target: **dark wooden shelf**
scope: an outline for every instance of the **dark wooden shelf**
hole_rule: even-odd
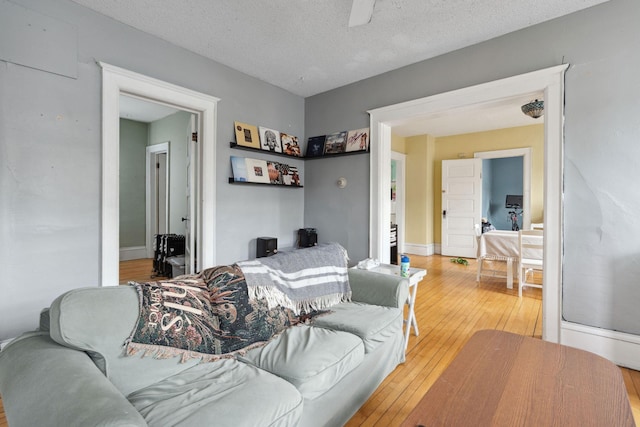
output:
[[[301,185],[291,185],[281,184],[261,183],[257,182],[241,181],[236,181],[234,178],[230,177],[228,179],[230,184],[249,185],[269,186],[276,187],[297,188],[303,188],[303,186]]]
[[[300,157],[286,154],[285,153],[281,153],[258,149],[239,145],[233,142],[230,142],[230,148],[238,149],[248,151],[265,154],[273,155],[281,157],[285,157],[291,159],[304,160],[304,157]]]
[[[321,156],[311,157],[305,157],[304,160],[309,160],[326,159],[330,158],[347,156],[354,155],[367,154],[369,153],[368,149],[367,151],[362,150],[364,151],[357,151],[338,153],[330,154],[326,154]]]
[[[274,152],[265,150],[242,146],[234,142],[230,142],[230,148],[253,152],[266,154],[300,160],[309,160],[326,159],[336,157],[348,156],[352,155],[367,154],[371,151],[368,150],[356,151],[340,153],[328,154],[320,156],[310,157],[302,157],[294,156],[283,153]]]

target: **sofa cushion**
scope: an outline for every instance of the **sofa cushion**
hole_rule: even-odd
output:
[[[226,359],[210,363],[203,363],[129,395],[128,399],[144,418],[149,426],[214,425],[221,426],[295,426],[302,412],[303,403],[302,396],[292,385],[280,378],[252,366],[230,359]]]
[[[239,360],[249,363],[285,379],[295,386],[306,399],[312,399],[321,395],[361,363],[364,357],[364,347],[361,339],[354,335],[344,332],[306,326],[298,326],[289,329],[264,347],[249,351],[245,356],[238,356]]]
[[[399,308],[378,306],[360,303],[350,302],[352,303],[342,303],[332,307],[331,313],[316,318],[313,322],[314,326],[347,332],[356,335],[362,339],[366,353],[370,353],[390,337],[398,333],[402,329],[403,321],[402,312]]]
[[[52,304],[49,311],[51,339],[62,345],[87,352],[94,362],[121,392],[126,395],[133,391],[147,386],[175,374],[199,363],[197,358],[181,364],[179,358],[157,359],[150,357],[127,357],[124,353],[124,345],[138,318],[138,298],[135,288],[127,286],[80,288],[67,292],[56,299]]]

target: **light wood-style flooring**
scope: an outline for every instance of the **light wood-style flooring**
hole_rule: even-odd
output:
[[[469,260],[469,266],[451,263],[449,257],[436,256],[427,257],[411,256],[411,266],[425,268],[429,271],[419,286],[415,309],[420,333],[417,337],[411,334],[405,363],[399,366],[385,381],[348,423],[347,427],[364,426],[392,426],[399,425],[440,375],[475,331],[483,329],[498,329],[534,337],[541,338],[541,290],[526,288],[521,299],[517,295],[517,280],[513,290],[506,289],[504,278],[483,278],[479,284],[475,281],[476,265],[475,260]],[[621,368],[629,396],[636,424],[640,425],[640,372]],[[120,273],[128,280],[149,281],[151,269],[144,264],[137,273]],[[0,427],[8,427],[0,399]],[[495,263],[496,269],[504,268],[501,263]]]
[[[127,284],[129,281],[144,282],[166,279],[167,277],[155,276],[153,270],[153,259],[135,259],[137,260],[120,261],[119,266],[119,284]]]

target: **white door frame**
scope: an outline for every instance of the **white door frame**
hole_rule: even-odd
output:
[[[102,172],[101,263],[100,286],[116,286],[119,282],[119,99],[122,94],[137,97],[197,114],[202,144],[201,152],[202,156],[201,162],[204,166],[201,173],[202,195],[199,201],[202,225],[198,248],[201,268],[215,265],[216,256],[215,252],[216,230],[215,208],[216,176],[215,172],[216,158],[215,154],[216,140],[217,98],[101,62],[98,62],[102,69]]]
[[[167,213],[165,220],[165,230],[169,229],[168,223],[169,213],[169,177],[170,171],[169,142],[165,142],[146,147],[146,210],[146,230],[145,237],[147,257],[153,259],[153,237],[155,233],[156,218],[154,205],[156,201],[155,196],[156,189],[153,183],[156,172],[154,165],[158,154],[166,153],[167,157],[166,178],[166,185],[165,210]]]
[[[388,263],[390,207],[389,199],[390,185],[390,171],[391,131],[395,122],[410,117],[418,117],[462,107],[519,95],[543,91],[545,104],[545,154],[544,177],[545,234],[549,237],[545,240],[544,258],[545,268],[545,291],[543,295],[543,340],[559,343],[561,324],[562,241],[563,133],[564,111],[564,74],[569,64],[558,66],[415,100],[380,108],[369,111],[371,136],[370,175],[370,241],[369,256]]]
[[[527,230],[531,228],[531,190],[532,148],[530,147],[521,148],[480,152],[474,152],[474,158],[491,159],[517,157],[523,157],[523,216],[522,214],[523,222],[522,229]]]
[[[391,153],[391,159],[396,161],[396,224],[398,225],[397,242],[398,255],[405,253],[406,224],[405,217],[406,173],[406,154],[393,151]]]

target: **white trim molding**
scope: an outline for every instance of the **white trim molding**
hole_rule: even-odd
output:
[[[404,253],[422,256],[430,256],[434,254],[435,249],[434,244],[423,244],[405,243]]]
[[[101,62],[97,62],[102,69],[102,205],[101,228],[101,286],[118,286],[119,280],[119,97],[123,94],[163,104],[198,115],[199,131],[199,138],[202,143],[201,154],[202,173],[201,180],[200,218],[202,218],[201,236],[196,236],[199,240],[199,265],[203,268],[215,265],[216,231],[215,205],[216,197],[215,150],[216,146],[217,98]]]
[[[545,227],[545,258],[542,337],[545,341],[560,342],[562,263],[562,236],[563,142],[564,104],[564,74],[569,64],[558,66],[410,101],[370,110],[371,147],[370,168],[370,241],[369,256],[388,263],[390,205],[389,201],[391,134],[394,124],[406,119],[424,117],[434,114],[442,114],[449,110],[474,105],[478,105],[519,95],[544,92],[545,110],[545,154],[544,187]]]
[[[586,350],[599,355],[609,360],[618,365],[636,370],[640,370],[640,336],[599,328],[587,326],[565,321],[561,321],[561,328],[562,344]]]

